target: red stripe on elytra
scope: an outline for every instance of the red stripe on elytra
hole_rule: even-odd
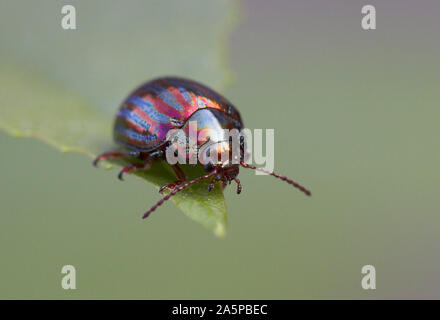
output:
[[[169,105],[158,96],[148,89],[148,86],[144,87],[142,87],[132,94],[136,95],[152,103],[155,110],[169,117],[180,119],[181,115],[180,112],[175,109],[171,106]]]

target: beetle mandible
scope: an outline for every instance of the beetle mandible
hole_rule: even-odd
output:
[[[222,154],[232,155],[234,144],[221,138],[223,129],[243,129],[243,123],[238,110],[225,98],[211,89],[195,81],[174,77],[163,77],[148,82],[142,85],[130,94],[123,102],[116,115],[113,132],[115,142],[123,148],[124,152],[109,152],[99,155],[94,161],[95,167],[100,160],[112,158],[137,158],[143,164],[133,164],[123,167],[118,176],[122,180],[123,174],[136,170],[146,170],[150,168],[152,161],[166,161],[166,152],[175,142],[166,134],[173,129],[186,129],[191,121],[195,121],[198,127],[208,131],[208,135],[202,140],[197,139],[196,152],[218,152],[217,159],[223,159]],[[182,169],[176,164],[171,165],[177,177],[176,181],[162,186],[159,190],[160,194],[166,189],[171,191],[149,209],[143,216],[144,219],[167,200],[177,193],[196,183],[206,179],[212,179],[208,187],[210,192],[216,182],[221,182],[223,186],[235,180],[238,194],[242,188],[238,176],[240,166],[246,168],[261,171],[287,182],[310,196],[311,192],[296,182],[284,176],[251,165],[245,162],[245,144],[242,138],[237,146],[241,150],[236,150],[240,156],[238,163],[223,161],[203,163],[206,174],[188,182]],[[217,137],[216,141],[209,141],[213,136]],[[212,147],[203,149],[209,143]]]

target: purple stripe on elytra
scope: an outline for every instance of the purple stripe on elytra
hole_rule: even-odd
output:
[[[132,140],[136,140],[144,143],[152,141],[157,139],[156,135],[145,134],[141,134],[131,129],[126,128],[122,126],[118,126],[114,129],[118,132]]]
[[[156,85],[151,85],[151,83],[148,87],[149,91],[150,90],[158,96],[166,103],[176,110],[179,111],[183,111],[184,109],[173,95],[166,89],[160,86]]]
[[[150,128],[150,124],[148,123],[144,120],[137,114],[128,109],[120,109],[117,115],[118,116],[122,117],[132,122],[140,127],[146,131]]]
[[[131,96],[126,100],[134,104],[140,108],[153,120],[160,123],[169,123],[171,119],[167,116],[157,111],[154,107],[152,103],[139,97],[135,96]]]
[[[184,83],[185,87],[191,91],[192,91],[197,95],[202,96],[206,96],[205,92],[201,92],[203,91],[198,87],[196,83]],[[172,84],[173,83],[173,81],[175,86],[179,86],[179,81],[169,80]]]

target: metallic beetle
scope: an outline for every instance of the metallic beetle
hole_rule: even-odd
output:
[[[251,169],[262,171],[287,182],[306,194],[311,195],[310,191],[287,177],[250,165],[245,162],[246,151],[243,137],[238,144],[233,144],[229,138],[223,136],[224,129],[243,129],[243,123],[238,110],[225,98],[211,89],[195,81],[173,77],[165,77],[150,81],[142,85],[130,94],[123,102],[117,113],[113,131],[115,142],[123,148],[123,152],[109,152],[99,155],[94,161],[95,166],[101,160],[112,158],[137,158],[142,164],[135,163],[122,168],[118,176],[121,180],[124,173],[136,170],[146,170],[150,168],[152,161],[166,161],[166,152],[171,148],[177,152],[187,143],[187,139],[179,139],[170,133],[175,129],[180,129],[188,136],[191,122],[197,124],[197,140],[193,149],[187,150],[185,154],[187,158],[193,157],[195,153],[199,163],[203,164],[207,174],[189,181],[178,164],[171,165],[178,179],[161,187],[160,192],[167,188],[170,192],[149,209],[142,217],[145,218],[166,200],[193,184],[206,179],[211,179],[209,190],[213,189],[215,182],[220,182],[224,186],[232,181],[237,182],[237,193],[241,192],[242,187],[237,177],[240,166]],[[237,162],[219,160],[218,162],[200,161],[211,152],[217,152],[216,159],[229,159],[234,154],[238,154],[239,158]]]

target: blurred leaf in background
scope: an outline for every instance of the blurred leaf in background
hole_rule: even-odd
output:
[[[0,127],[13,135],[39,138],[63,151],[81,152],[93,156],[112,149],[111,128],[115,111],[124,97],[138,85],[149,79],[165,75],[176,75],[193,78],[219,90],[228,76],[223,55],[223,47],[227,33],[232,23],[232,3],[223,0],[209,1],[90,1],[75,2],[77,30],[64,30],[61,26],[61,9],[65,1],[45,0],[41,1],[1,1],[0,6],[0,99]],[[206,183],[201,183],[173,197],[177,205],[189,216],[221,236],[225,234],[227,222],[223,195],[218,186],[208,195]],[[156,164],[151,171],[137,174],[157,185],[174,180],[166,164]],[[200,173],[200,169],[187,169],[190,178]]]

